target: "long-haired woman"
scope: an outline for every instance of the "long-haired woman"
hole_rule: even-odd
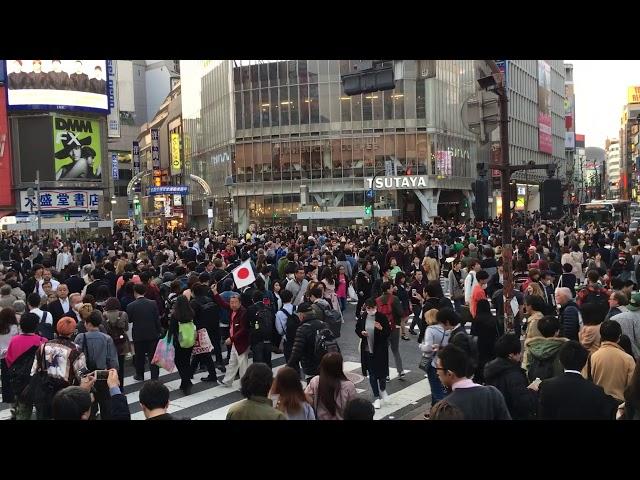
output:
[[[322,358],[319,369],[320,374],[312,378],[305,390],[307,400],[314,408],[317,420],[342,420],[345,407],[349,400],[357,396],[355,385],[345,375],[343,369],[343,357],[339,352],[326,353]]]
[[[292,368],[284,366],[279,370],[273,382],[270,394],[271,398],[276,397],[275,408],[283,412],[289,420],[315,420],[315,415],[313,409],[309,403],[308,403],[301,385],[299,373]]]
[[[193,373],[190,362],[193,346],[188,348],[181,348],[179,341],[179,324],[189,323],[194,321],[194,312],[189,303],[189,300],[183,295],[179,295],[176,299],[171,311],[169,325],[169,339],[173,339],[173,344],[175,351],[175,363],[178,370],[181,381],[180,388],[186,396],[191,393],[192,384],[191,379]]]

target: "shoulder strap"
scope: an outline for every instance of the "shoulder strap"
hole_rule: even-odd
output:
[[[588,380],[592,382],[593,382],[592,366],[591,361],[591,352],[588,357],[587,364],[588,372]]]

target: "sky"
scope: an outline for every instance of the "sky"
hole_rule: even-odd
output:
[[[572,63],[574,67],[574,83],[576,118],[576,133],[585,134],[586,147],[597,147],[604,148],[606,138],[618,138],[622,108],[626,103],[627,87],[640,84],[640,60],[565,60],[565,63]]]

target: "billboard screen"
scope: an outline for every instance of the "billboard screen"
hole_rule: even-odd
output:
[[[79,118],[57,115],[53,115],[53,130],[55,173],[55,180],[75,180],[79,179],[92,180],[101,180],[101,164],[100,123],[96,120],[85,118]]]
[[[106,113],[109,109],[106,76],[106,60],[7,60],[8,76],[8,104],[10,109],[61,109],[97,111]]]
[[[13,205],[14,202],[13,197],[11,148],[9,136],[9,127],[6,106],[6,91],[5,86],[0,86],[0,205],[5,206]]]
[[[551,71],[549,63],[543,60],[538,60],[538,116],[539,138],[539,151],[551,154],[553,153],[551,109]]]

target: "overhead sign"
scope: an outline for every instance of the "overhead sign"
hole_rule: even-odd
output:
[[[116,61],[111,60],[107,60],[107,82],[108,96],[109,114],[107,118],[108,128],[108,138],[118,138],[121,136],[120,125],[120,115],[118,103],[117,80]]]
[[[74,210],[82,211],[91,210],[93,211],[98,210],[100,196],[102,196],[102,191],[90,190],[41,190],[40,195],[40,204],[42,211],[51,211]],[[27,190],[20,191],[20,210],[23,212],[37,211],[37,200],[36,196],[28,196]]]
[[[632,104],[640,103],[640,86],[629,86],[627,92],[627,103]]]
[[[117,180],[119,178],[118,157],[118,153],[112,151],[111,156],[112,177],[112,178]]]
[[[149,195],[163,195],[167,194],[182,195],[187,195],[189,191],[189,187],[185,185],[175,185],[173,186],[155,186],[149,187]]]

